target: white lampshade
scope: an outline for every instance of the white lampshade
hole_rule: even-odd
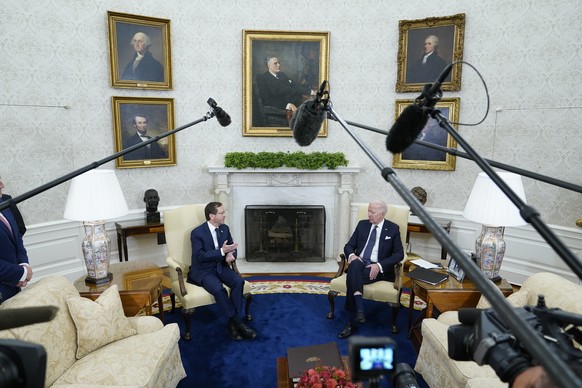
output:
[[[111,219],[122,216],[128,213],[128,207],[119,183],[113,170],[91,170],[73,178],[71,183],[64,214],[65,219],[80,221],[91,221]]]
[[[484,225],[495,226],[520,226],[528,223],[519,215],[519,210],[489,177],[486,173],[482,172],[478,176],[464,210],[463,215],[466,218]],[[524,189],[520,175],[507,172],[499,172],[497,173],[508,186],[526,203],[526,199]]]

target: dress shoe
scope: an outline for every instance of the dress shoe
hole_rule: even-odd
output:
[[[356,327],[350,323],[349,322],[339,334],[338,336],[340,339],[344,339],[348,337],[354,333],[356,331]]]
[[[254,339],[256,336],[256,332],[252,329],[247,326],[243,323],[242,322],[238,324],[237,324],[236,328],[242,337],[246,339]]]
[[[243,338],[239,332],[235,323],[233,322],[229,322],[228,325],[228,329],[233,340],[242,340]]]
[[[364,314],[363,311],[358,311],[356,318],[356,322],[361,323],[363,323],[362,324],[366,322],[366,319]]]

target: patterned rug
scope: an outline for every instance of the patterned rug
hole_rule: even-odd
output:
[[[264,277],[255,277],[245,278],[250,282],[251,288],[251,293],[255,295],[264,294],[290,294],[294,293],[315,294],[327,294],[329,290],[329,278],[296,276],[288,277],[276,277],[266,276]],[[171,311],[170,289],[164,289],[163,296],[164,311]],[[404,287],[400,301],[402,306],[408,307],[410,298],[410,289]],[[423,310],[426,306],[426,302],[415,296],[414,310]],[[159,313],[157,300],[152,307],[153,314]],[[176,298],[176,307],[181,307],[180,303]]]

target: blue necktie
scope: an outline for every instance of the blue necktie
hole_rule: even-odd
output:
[[[218,249],[220,249],[220,233],[219,228],[215,228],[216,237],[218,246]],[[222,259],[221,261],[217,263],[217,273],[222,273]]]
[[[374,247],[376,241],[377,229],[377,225],[374,225],[374,226],[368,240],[366,247],[362,256],[362,258],[366,264],[370,264],[371,262],[371,254]]]

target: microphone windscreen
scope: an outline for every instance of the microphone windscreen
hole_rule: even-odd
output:
[[[423,109],[416,105],[413,104],[404,109],[404,110],[396,120],[394,124],[390,130],[386,139],[386,146],[389,151],[394,154],[403,152],[405,150],[413,143],[427,123],[429,117],[428,113],[424,113]]]
[[[221,126],[225,127],[231,124],[231,119],[229,115],[221,108],[217,106],[217,107],[214,108],[214,112],[217,119],[217,120]]]
[[[302,103],[294,113],[290,121],[290,126],[292,130],[294,139],[299,146],[308,146],[316,139],[326,116],[325,110],[321,109],[317,109],[317,104],[315,104],[313,100],[309,100]]]
[[[0,310],[0,330],[5,330],[37,323],[46,322],[52,320],[55,316],[59,308],[55,306],[40,306],[38,307],[31,307],[7,309]]]

